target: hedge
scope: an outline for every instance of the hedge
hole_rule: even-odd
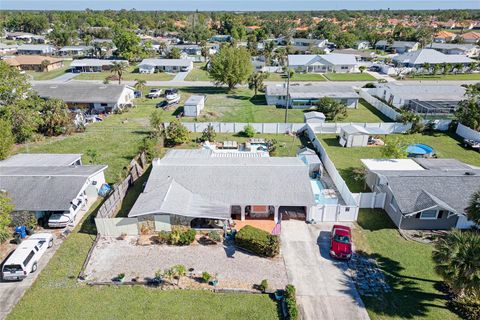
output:
[[[290,284],[286,286],[285,291],[285,301],[287,306],[288,318],[290,320],[297,320],[298,318],[298,310],[296,300],[296,290],[294,286]]]
[[[278,236],[274,236],[267,232],[257,228],[247,225],[238,232],[235,237],[235,243],[238,247],[243,248],[256,254],[261,256],[270,257],[274,257],[279,253],[279,249],[280,245]]]

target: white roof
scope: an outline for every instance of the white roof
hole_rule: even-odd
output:
[[[78,60],[73,60],[70,66],[73,67],[97,66],[102,67],[100,66],[112,65],[113,62],[118,62],[118,63],[122,62],[128,64],[128,60],[113,60],[93,59],[82,59]]]
[[[421,170],[425,169],[412,159],[361,159],[361,161],[366,168],[371,171],[380,171],[384,170],[393,171],[406,171]]]
[[[202,102],[204,101],[204,96],[195,95],[192,95],[185,101],[185,105],[192,105],[196,106]]]
[[[463,55],[448,55],[433,49],[422,49],[415,51],[409,52],[393,57],[393,61],[404,64],[419,65],[426,63],[434,64],[453,63],[469,63],[475,61]]]
[[[143,59],[139,66],[177,66],[188,67],[193,63],[192,60],[188,59],[162,59],[153,58],[149,59]]]
[[[357,63],[355,55],[351,54],[342,54],[330,53],[332,54],[314,55],[316,54],[298,55],[288,55],[288,62],[290,66],[307,65],[317,64],[324,65],[356,65]]]

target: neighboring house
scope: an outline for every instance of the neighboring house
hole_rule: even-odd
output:
[[[432,49],[421,49],[421,50],[410,52],[396,56],[392,59],[394,63],[397,67],[406,67],[410,68],[421,69],[425,63],[432,65],[434,64],[441,65],[445,63],[454,64],[462,64],[466,67],[469,64],[474,61],[466,56],[462,55],[445,54],[436,50]]]
[[[61,213],[72,210],[73,203],[78,199],[83,197],[92,202],[96,200],[100,188],[105,182],[104,172],[107,166],[103,165],[81,165],[81,154],[18,154],[0,162],[0,190],[5,192],[12,201],[14,208],[12,215],[20,214],[27,212],[34,214],[37,219],[43,218],[48,220],[49,215],[56,213]]]
[[[456,37],[457,35],[454,33],[443,30],[434,35],[433,41],[436,43],[444,43],[453,41]]]
[[[480,52],[480,48],[473,44],[464,44],[442,43],[433,43],[425,47],[429,49],[433,49],[445,54],[450,55],[463,55],[469,57],[478,57]]]
[[[319,100],[324,97],[330,97],[344,104],[349,108],[356,108],[360,97],[352,87],[343,85],[291,85],[289,91],[289,107],[297,109],[306,109],[314,107]],[[265,94],[268,105],[273,105],[285,107],[287,104],[287,87],[283,84],[275,84],[266,86],[266,92]]]
[[[418,50],[419,46],[419,42],[405,41],[394,41],[390,44],[387,40],[380,40],[375,44],[375,48],[378,49],[386,51],[392,51],[396,53],[402,54],[402,53],[414,51]]]
[[[6,34],[6,38],[7,40],[11,40],[22,41],[26,43],[39,44],[44,44],[48,42],[44,36],[36,35],[30,33],[20,32],[7,32]]]
[[[71,62],[70,67],[70,71],[74,73],[95,72],[110,71],[111,67],[114,62],[121,63],[129,64],[127,60],[115,60],[93,59],[78,59]]]
[[[460,101],[464,99],[465,92],[465,88],[460,85],[434,84],[435,85],[422,84],[421,86],[417,85],[389,84],[381,86],[376,89],[376,96],[397,108],[406,107],[418,113],[426,115],[448,115],[453,113],[457,108]]]
[[[309,112],[305,112],[304,115],[304,122],[307,123],[324,123],[326,119],[326,117],[323,113],[315,111],[311,111]]]
[[[373,192],[385,194],[385,199],[383,203],[383,207],[398,228],[407,230],[411,229],[446,230],[457,227],[462,228],[469,227],[474,224],[466,220],[465,210],[473,193],[477,191],[480,185],[480,170],[471,167],[455,159],[434,159],[417,158],[413,159],[361,159],[367,170],[366,183]]]
[[[232,42],[233,40],[232,36],[228,35],[215,35],[209,39],[209,42]]]
[[[205,101],[205,96],[193,95],[192,95],[185,101],[184,106],[184,116],[192,117],[196,117],[200,115],[201,111],[204,109]]]
[[[3,60],[8,64],[17,68],[17,69],[25,71],[30,70],[39,72],[50,71],[63,67],[63,60],[57,58],[33,55],[19,55]]]
[[[466,44],[467,43],[475,44],[480,42],[480,32],[469,32],[462,35],[460,35],[460,36]]]
[[[20,45],[17,49],[17,54],[22,55],[50,55],[54,54],[56,50],[55,47],[49,45],[33,44],[23,44],[25,45]]]
[[[364,127],[357,125],[348,125],[342,127],[340,131],[339,140],[339,144],[344,147],[364,147],[372,145],[383,145],[383,141],[379,140],[377,137],[382,135],[384,136],[390,133],[386,129],[379,127]]]
[[[253,218],[273,219],[277,223],[289,218],[289,210],[295,211],[297,219],[301,216],[308,221],[314,213],[316,203],[310,180],[308,167],[299,157],[249,157],[233,152],[225,152],[203,149],[194,150],[176,149],[168,152],[164,158],[153,160],[151,172],[145,187],[129,213],[128,217],[138,217],[147,220],[161,220],[169,229],[171,225],[196,225],[201,221],[225,221],[236,217],[242,220]]]
[[[126,85],[112,84],[100,84],[76,81],[75,82],[57,83],[53,84],[37,83],[32,85],[32,89],[36,91],[40,97],[45,99],[54,98],[58,98],[64,101],[70,109],[86,109],[91,112],[112,112],[116,110],[131,106],[134,98],[134,89]]]
[[[145,59],[139,64],[138,68],[140,73],[168,72],[176,73],[179,72],[187,72],[193,69],[193,61],[189,59],[165,59],[151,58],[149,59]]]
[[[363,61],[370,61],[376,58],[377,54],[375,52],[365,51],[352,49],[348,48],[350,49],[335,49],[332,53],[339,54],[343,54],[354,55],[356,59],[358,62]]]
[[[9,45],[2,43],[0,43],[0,55],[2,55],[15,54],[17,51],[18,45]]]
[[[327,48],[328,40],[326,39],[315,39],[297,38],[293,38],[291,41],[291,45],[293,46],[295,50],[301,53],[310,52],[314,49],[326,50]]]
[[[58,50],[57,54],[61,56],[83,56],[87,55],[92,52],[93,48],[93,46],[66,46]]]
[[[366,50],[372,47],[369,41],[363,40],[358,40],[360,41],[356,41],[354,49],[359,50]]]
[[[356,57],[351,54],[341,54],[331,53],[333,54],[315,55],[288,55],[288,63],[289,67],[294,69],[296,72],[317,73],[335,72],[342,73],[358,72]]]

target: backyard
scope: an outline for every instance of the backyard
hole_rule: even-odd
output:
[[[151,74],[146,74],[138,73],[135,66],[132,65],[127,68],[127,71],[123,74],[122,79],[127,81],[129,80],[133,81],[134,80],[159,81],[168,81],[173,79],[174,75],[169,73],[159,72]],[[116,73],[108,71],[102,71],[104,72],[85,73],[81,73],[75,77],[75,80],[104,80],[108,77],[116,77]],[[111,81],[114,82],[114,80]]]
[[[460,319],[446,307],[446,296],[441,291],[441,279],[434,271],[434,264],[431,258],[432,250],[432,245],[405,240],[399,233],[389,218],[383,210],[361,209],[357,221],[358,228],[354,228],[354,235],[356,250],[361,251],[374,258],[386,274],[388,282],[392,288],[392,292],[384,294],[379,298],[362,296],[371,320],[402,319]]]
[[[335,134],[322,134],[317,136],[318,139],[326,149],[328,155],[347,184],[352,192],[360,192],[364,190],[364,185],[362,181],[357,181],[354,179],[353,170],[362,166],[360,159],[377,158],[382,158],[382,147],[357,147],[345,148],[340,146]],[[431,146],[439,158],[454,158],[471,165],[480,166],[480,157],[477,151],[468,150],[463,147],[460,139],[454,135],[443,133],[435,133],[431,135],[421,134],[412,134],[407,137],[413,143],[422,143]]]
[[[53,79],[62,75],[69,70],[71,62],[71,60],[64,60],[63,63],[63,67],[47,72],[43,72],[27,71],[26,73],[34,79],[32,80],[49,80]]]

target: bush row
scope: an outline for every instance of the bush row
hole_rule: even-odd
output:
[[[296,290],[294,286],[290,284],[286,286],[285,291],[285,301],[287,306],[287,310],[288,316],[287,314],[287,319],[292,320],[297,320],[298,318],[298,314],[299,314],[296,301]]]
[[[157,239],[159,243],[167,243],[171,245],[185,246],[191,244],[195,240],[196,232],[195,230],[187,227],[173,226],[171,232],[163,231],[158,233]]]
[[[257,228],[247,225],[238,232],[235,237],[235,244],[240,247],[252,252],[261,256],[269,257],[273,257],[279,253],[279,249],[280,245],[278,236],[271,235],[267,232]]]

